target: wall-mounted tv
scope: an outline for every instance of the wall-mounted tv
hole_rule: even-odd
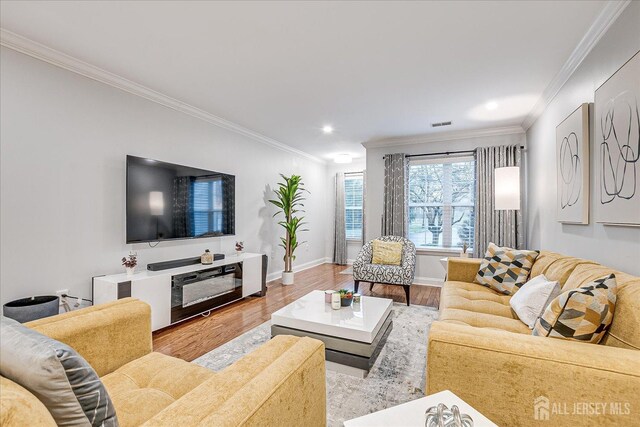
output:
[[[167,240],[203,238],[235,234],[235,176],[226,174],[127,155],[126,202],[126,243],[152,242]]]

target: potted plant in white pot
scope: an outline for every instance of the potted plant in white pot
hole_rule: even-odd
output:
[[[130,252],[128,256],[129,257],[123,257],[121,261],[122,261],[122,265],[126,267],[126,273],[128,277],[133,276],[134,272],[135,274],[135,269],[137,265],[137,254],[132,252]]]
[[[309,230],[299,228],[306,223],[303,222],[304,217],[295,215],[303,211],[300,208],[304,206],[301,202],[305,200],[303,194],[306,190],[300,176],[296,175],[287,176],[280,174],[284,181],[278,184],[278,189],[273,191],[276,195],[277,199],[268,201],[279,208],[274,217],[282,213],[285,218],[277,223],[285,229],[285,237],[281,237],[281,242],[280,246],[284,248],[285,252],[284,258],[284,269],[282,277],[282,285],[292,285],[294,282],[294,276],[292,264],[295,259],[294,253],[297,247],[304,242],[299,242],[296,233]]]

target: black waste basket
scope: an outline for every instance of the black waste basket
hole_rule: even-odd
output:
[[[4,304],[3,309],[3,315],[13,319],[21,323],[23,323],[38,319],[55,315],[59,313],[59,296],[36,296],[15,300]]]

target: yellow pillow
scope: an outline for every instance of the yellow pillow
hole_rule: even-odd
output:
[[[379,240],[372,240],[373,251],[372,264],[394,265],[398,266],[401,264],[402,252],[402,248],[403,246],[401,242],[387,242]]]

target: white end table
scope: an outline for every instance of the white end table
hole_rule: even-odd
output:
[[[446,274],[448,266],[448,257],[444,257],[439,260],[445,271],[445,275]]]
[[[473,419],[474,427],[498,427],[492,422],[469,405],[449,390],[445,390],[431,395],[360,417],[350,420],[344,422],[344,427],[424,427],[426,418],[425,413],[429,407],[436,406],[440,403],[444,403],[449,409],[453,405],[459,406],[460,412],[469,415]]]

